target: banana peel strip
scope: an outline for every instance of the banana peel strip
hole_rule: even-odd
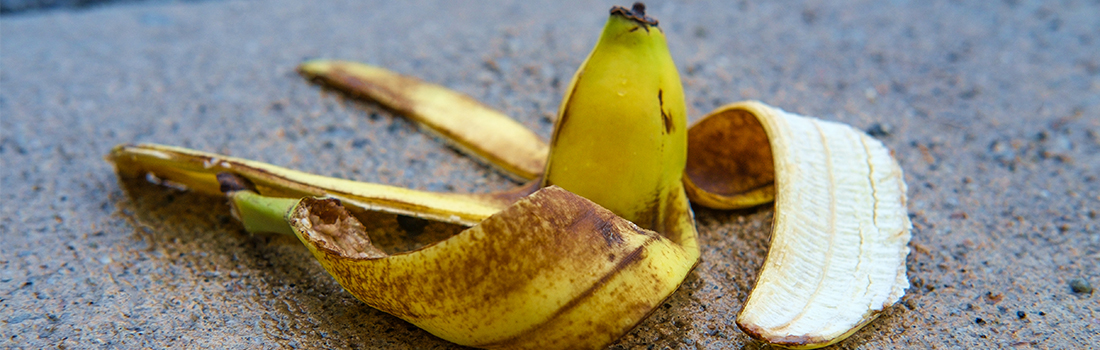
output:
[[[332,87],[356,97],[373,101],[411,119],[428,131],[458,150],[502,171],[514,179],[523,181],[535,179],[542,173],[549,150],[548,144],[533,132],[507,115],[495,110],[468,96],[438,85],[428,83],[381,68],[352,62],[319,60],[302,63],[297,69],[301,75],[315,82]]]
[[[436,193],[316,175],[259,162],[177,147],[153,144],[117,145],[108,156],[108,160],[114,163],[118,174],[124,177],[144,177],[152,182],[211,195],[222,195],[216,175],[220,173],[233,173],[248,179],[258,187],[260,193],[271,196],[295,198],[307,196],[325,196],[340,199],[344,204],[364,210],[379,211],[468,226],[472,226],[506,207],[519,198],[533,191],[533,187],[519,187],[511,191],[487,194],[470,194]]]
[[[715,138],[696,141],[727,144],[760,139],[743,133],[764,130],[767,142],[756,147],[769,147],[774,161],[776,198],[773,228],[768,254],[752,291],[737,319],[738,326],[749,335],[774,344],[796,348],[815,348],[833,344],[852,334],[902,297],[908,285],[906,266],[911,225],[907,212],[906,187],[901,169],[883,144],[862,132],[843,124],[795,115],[754,101],[724,105],[707,116],[699,123],[758,125],[729,134],[715,134]]]

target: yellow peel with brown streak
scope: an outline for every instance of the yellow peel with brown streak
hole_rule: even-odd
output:
[[[286,216],[298,237],[346,290],[371,306],[412,323],[440,337],[459,344],[484,348],[530,349],[594,349],[604,347],[637,324],[676,289],[694,265],[699,254],[693,222],[686,198],[681,196],[675,206],[681,223],[669,236],[642,229],[586,199],[554,186],[537,192],[451,238],[411,252],[389,255],[374,247],[359,223],[334,200],[305,198]]]

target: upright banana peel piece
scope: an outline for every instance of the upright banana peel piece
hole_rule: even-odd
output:
[[[679,194],[687,155],[686,107],[680,77],[668,51],[665,35],[654,19],[645,16],[644,7],[631,10],[618,7],[613,9],[598,43],[574,76],[563,98],[551,141],[550,153],[542,180],[543,186],[558,185],[593,201],[644,228],[664,232],[666,198]]]

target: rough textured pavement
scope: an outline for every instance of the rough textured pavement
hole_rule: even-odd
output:
[[[228,215],[225,201],[117,178],[103,156],[117,143],[154,142],[228,154],[329,175],[439,191],[487,191],[512,187],[510,181],[420,133],[408,121],[374,107],[322,92],[293,73],[294,65],[308,58],[336,58],[368,62],[445,85],[499,108],[548,138],[563,88],[594,43],[611,3],[493,3],[328,1],[312,6],[300,1],[230,1],[187,4],[129,4],[78,11],[37,12],[0,18],[0,235],[0,348],[454,348],[451,344],[364,305],[342,290],[294,239],[248,234]],[[874,132],[893,151],[906,172],[914,230],[908,265],[912,287],[903,300],[839,348],[1084,348],[1100,344],[1100,293],[1082,291],[1100,285],[1100,54],[1100,2],[985,1],[974,4],[941,1],[773,2],[653,2],[648,12],[661,21],[684,79],[692,121],[720,104],[754,98],[794,112],[848,123]],[[759,348],[732,323],[766,254],[772,209],[728,212],[696,209],[704,251],[701,263],[671,299],[614,348]]]

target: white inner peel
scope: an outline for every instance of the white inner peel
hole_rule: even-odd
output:
[[[776,171],[776,205],[773,231],[769,252],[754,289],[738,317],[737,324],[770,342],[795,346],[824,346],[843,339],[900,298],[908,286],[905,264],[911,227],[906,208],[906,188],[901,169],[883,144],[860,131],[843,124],[799,116],[756,102],[744,102],[732,106],[753,111],[768,134]]]

